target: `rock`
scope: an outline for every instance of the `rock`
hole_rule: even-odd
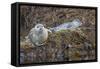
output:
[[[25,57],[26,57],[24,53],[20,53],[20,62],[21,64],[25,63]]]

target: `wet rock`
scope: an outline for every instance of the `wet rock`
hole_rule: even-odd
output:
[[[26,54],[27,61],[33,62],[33,54],[35,53],[32,52],[30,52]]]
[[[20,53],[20,62],[21,64],[25,63],[25,57],[26,57],[24,53]]]

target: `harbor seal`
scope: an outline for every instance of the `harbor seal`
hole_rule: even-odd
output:
[[[35,27],[31,29],[28,35],[29,40],[31,41],[33,45],[38,46],[44,45],[44,42],[47,40],[48,36],[48,32],[52,32],[48,29],[46,28],[44,28],[43,24],[38,24],[36,25],[35,26]]]

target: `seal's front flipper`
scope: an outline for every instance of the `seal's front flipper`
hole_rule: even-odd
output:
[[[37,46],[43,46],[45,44],[43,43],[41,44],[37,42],[34,44]]]
[[[51,33],[52,33],[52,31],[48,29],[46,30]]]

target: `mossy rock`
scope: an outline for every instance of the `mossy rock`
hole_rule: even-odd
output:
[[[81,29],[81,34],[79,30],[62,30],[54,33],[49,33],[49,36],[47,40],[43,46],[36,47],[32,47],[30,44],[30,46],[26,45],[21,44],[23,45],[19,48],[24,49],[24,52],[23,52],[27,57],[31,57],[26,55],[31,52],[32,52],[34,53],[32,57],[33,57],[33,61],[31,62],[52,62],[56,61],[54,62],[59,61],[67,61],[86,60],[84,59],[85,58],[90,57],[87,55],[91,55],[90,56],[92,55],[87,52],[93,53],[95,53],[93,52],[95,51],[91,52],[91,49],[87,50],[89,49],[85,49],[84,42],[88,45],[93,45],[91,44],[87,44],[89,41],[82,32],[83,32]],[[28,58],[24,58],[28,60],[24,62],[28,63],[29,62]],[[70,44],[72,47],[69,47]],[[82,58],[83,55],[84,57],[84,58]],[[91,59],[93,59],[92,56]]]
[[[50,44],[53,44],[51,45],[55,44],[55,46],[60,46],[64,43],[69,44],[76,44],[74,45],[79,44],[80,44],[84,42],[85,41],[86,41],[85,37],[79,33],[75,31],[67,30],[63,30],[59,31],[55,33],[50,34],[48,39],[47,42],[48,46]],[[52,43],[52,42],[53,42],[54,43]]]

